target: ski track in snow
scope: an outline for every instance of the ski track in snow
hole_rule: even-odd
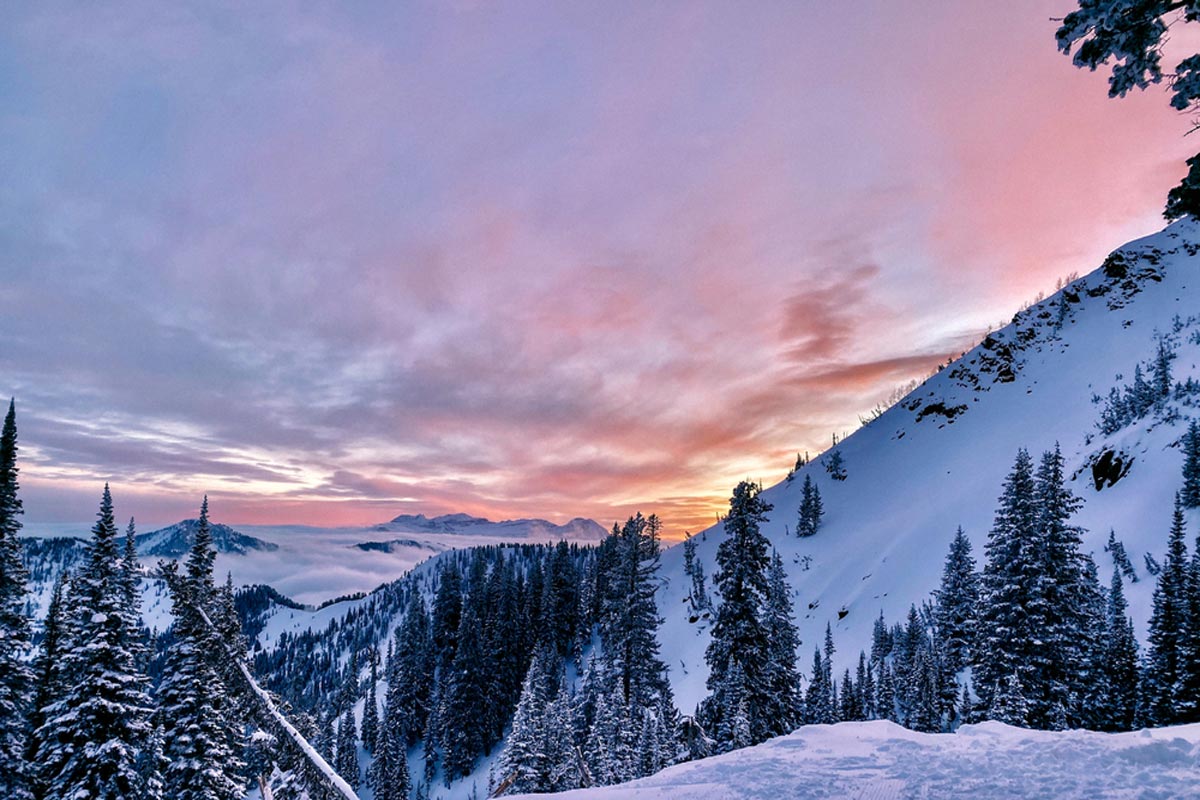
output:
[[[845,798],[849,800],[936,800],[940,798],[971,798],[975,800],[1101,800],[1107,798],[1170,800],[1200,797],[1200,724],[1118,734],[1078,731],[1058,732],[1030,731],[992,722],[966,726],[954,734],[921,734],[885,721],[806,726],[795,733],[750,748],[669,768],[651,777],[620,785],[521,798],[552,797],[558,800],[779,800],[783,798]]]

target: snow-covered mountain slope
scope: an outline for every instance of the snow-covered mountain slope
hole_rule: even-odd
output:
[[[451,534],[496,537],[504,541],[556,541],[560,539],[575,541],[600,541],[608,532],[594,520],[577,517],[562,525],[557,525],[543,519],[522,519],[494,522],[487,519],[459,513],[429,518],[422,514],[397,516],[389,522],[374,526],[374,531]]]
[[[993,722],[964,726],[955,734],[918,734],[888,721],[806,726],[796,732],[750,748],[673,767],[646,778],[620,785],[550,795],[559,800],[775,800],[779,798],[845,798],[852,800],[971,797],[980,800],[1051,798],[1058,800],[1097,800],[1138,797],[1173,798],[1195,797],[1200,751],[1200,728],[1198,724],[1118,734],[1078,731],[1056,732],[1030,731]],[[548,795],[523,795],[528,799]]]
[[[1156,412],[1103,436],[1096,426],[1109,389],[1132,382],[1136,364],[1152,361],[1157,351],[1156,334],[1165,334],[1177,353],[1171,364],[1175,381],[1200,377],[1200,227],[1189,219],[1117,250],[1099,269],[1015,316],[1013,322],[922,384],[904,400],[836,446],[845,464],[845,480],[835,480],[827,470],[833,451],[825,453],[787,481],[766,489],[762,496],[775,506],[763,530],[786,561],[794,594],[803,669],[830,622],[838,649],[836,672],[853,663],[860,649],[868,649],[873,621],[882,611],[892,623],[936,588],[946,551],[957,526],[964,526],[980,563],[1002,483],[1020,446],[1037,455],[1059,442],[1073,477],[1070,487],[1086,502],[1076,520],[1087,528],[1084,548],[1093,552],[1106,584],[1113,564],[1103,549],[1111,528],[1124,543],[1141,579],[1126,590],[1140,631],[1148,618],[1153,585],[1142,558],[1147,552],[1161,558],[1169,525],[1173,493],[1180,487],[1182,455],[1177,445],[1189,419],[1200,414],[1195,383]],[[707,622],[689,613],[681,546],[664,553],[659,608],[665,620],[659,632],[680,708],[689,712],[705,694]],[[824,502],[825,518],[817,535],[802,539],[793,535],[805,476],[817,483]],[[717,525],[699,535],[697,554],[710,578],[715,573],[715,552],[724,532]]]
[[[198,519],[188,519],[162,529],[136,536],[135,543],[139,556],[175,559],[184,556],[192,548],[199,523]],[[276,544],[234,530],[227,525],[216,523],[210,525],[214,548],[218,553],[243,555],[252,551],[270,552],[279,549]]]

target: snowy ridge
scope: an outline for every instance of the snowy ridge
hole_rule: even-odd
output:
[[[574,541],[601,540],[608,532],[594,520],[578,517],[560,525],[541,519],[520,519],[495,522],[487,519],[458,513],[429,518],[422,514],[397,516],[389,522],[374,526],[371,530],[379,532],[406,532],[498,537],[506,541],[555,541],[563,538]]]
[[[836,446],[845,464],[846,480],[835,480],[826,470],[831,451],[762,494],[775,507],[763,530],[787,564],[801,642],[800,664],[805,669],[827,623],[832,624],[837,648],[835,674],[856,661],[859,649],[869,649],[872,622],[882,611],[891,623],[936,588],[946,550],[957,526],[963,525],[980,561],[1001,485],[1019,446],[1037,454],[1060,443],[1073,478],[1069,487],[1086,501],[1076,520],[1087,529],[1083,548],[1092,552],[1106,583],[1113,565],[1103,548],[1111,528],[1124,543],[1142,580],[1127,587],[1131,613],[1140,631],[1149,617],[1152,586],[1143,565],[1143,554],[1162,555],[1169,526],[1172,496],[1179,487],[1182,457],[1176,445],[1189,419],[1200,413],[1192,401],[1169,403],[1165,413],[1138,420],[1109,436],[1101,436],[1096,424],[1102,408],[1092,399],[1131,379],[1135,366],[1154,357],[1158,333],[1170,334],[1178,349],[1172,365],[1176,381],[1200,377],[1200,256],[1200,226],[1188,219],[1118,250],[1100,268],[1015,316],[1014,321],[919,386],[904,400]],[[705,696],[707,630],[704,621],[691,622],[681,546],[664,553],[659,607],[665,619],[660,632],[679,706],[686,714]],[[810,475],[822,494],[826,514],[818,534],[804,540],[794,536],[803,480]],[[1092,469],[1107,451],[1119,452],[1133,463],[1117,482],[1097,490]],[[697,557],[711,578],[722,530],[716,525],[698,535]]]
[[[964,726],[955,734],[919,734],[891,722],[877,721],[806,726],[794,733],[745,749],[672,767],[646,778],[620,785],[552,794],[562,800],[774,800],[778,798],[847,798],[851,800],[896,800],[913,797],[969,797],[985,800],[1023,798],[1054,798],[1058,800],[1094,800],[1135,797],[1183,798],[1195,795],[1196,762],[1200,759],[1200,724],[1116,734],[1083,731],[1049,732],[1025,730],[993,722]],[[518,795],[528,799],[547,795]]]

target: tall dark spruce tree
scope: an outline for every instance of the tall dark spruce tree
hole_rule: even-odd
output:
[[[570,694],[565,685],[563,671],[563,659],[557,653],[552,643],[546,643],[534,657],[523,685],[509,737],[496,769],[499,782],[495,795],[561,791],[578,787],[577,759],[571,734],[572,727],[570,701]]]
[[[1012,713],[1014,706],[1009,697],[1025,676],[1038,668],[1025,662],[1038,637],[1035,628],[1041,604],[1036,559],[1033,463],[1027,451],[1021,448],[1005,482],[996,516],[985,547],[986,561],[983,574],[978,645],[976,656],[976,691],[980,696],[986,713],[996,716],[997,707],[1003,697],[1007,722],[1030,723],[1027,719],[1014,719]],[[1030,606],[1030,601],[1037,601],[1037,609]]]
[[[394,729],[398,742],[405,749],[417,743],[424,734],[429,717],[431,687],[434,675],[434,656],[430,622],[421,591],[413,591],[395,639],[395,649],[387,668],[386,718],[384,724]]]
[[[1200,422],[1193,420],[1189,423],[1188,430],[1182,440],[1182,444],[1184,452],[1183,475],[1183,484],[1181,492],[1181,499],[1184,506],[1188,508],[1195,508],[1200,507]]]
[[[23,505],[18,495],[17,434],[15,419],[15,401],[11,401],[0,436],[0,796],[23,800],[29,796],[29,777],[25,761],[28,731],[26,721],[32,677],[27,662],[27,655],[30,645],[30,623],[25,613],[27,573],[22,558],[22,546],[18,536]]]
[[[701,720],[721,751],[727,751],[747,740],[751,745],[771,737],[775,722],[770,718],[775,705],[768,688],[771,649],[764,614],[768,596],[769,543],[758,527],[773,507],[761,498],[759,486],[744,480],[734,489],[724,526],[726,537],[718,546],[715,582],[720,599],[705,658],[711,670],[706,685],[710,693],[701,706]]]
[[[370,661],[370,675],[363,710],[361,736],[364,748],[369,754],[373,754],[378,739],[379,721],[378,696],[378,651],[373,645],[369,651]]]
[[[167,650],[159,697],[164,743],[164,757],[168,764],[165,779],[166,794],[174,800],[226,800],[242,792],[240,742],[233,699],[209,657],[224,645],[213,640],[216,634],[207,627],[198,612],[202,610],[212,618],[217,618],[218,596],[213,574],[215,554],[205,498],[202,504],[194,541],[173,600],[175,621],[172,641]]]
[[[360,779],[360,774],[357,749],[358,737],[353,709],[348,707],[339,721],[336,740],[336,754],[334,767],[338,774],[353,788],[357,789]]]
[[[1062,455],[1057,447],[1043,455],[1035,476],[1030,454],[1021,449],[1005,484],[986,549],[976,665],[977,686],[986,714],[1011,723],[1057,730],[1077,723],[1083,713],[1081,703],[1089,672],[1089,654],[1083,645],[1088,625],[1089,591],[1084,579],[1088,561],[1080,553],[1081,530],[1069,522],[1081,502],[1066,488]]]
[[[811,476],[806,474],[802,487],[802,500],[800,504],[796,529],[796,534],[801,537],[808,537],[816,534],[820,527],[824,513],[824,508],[819,490],[812,480]]]
[[[1062,729],[1080,724],[1082,711],[1077,702],[1089,681],[1090,655],[1087,648],[1095,639],[1089,637],[1091,624],[1104,619],[1102,606],[1089,616],[1090,600],[1100,596],[1098,584],[1086,582],[1087,561],[1081,552],[1082,529],[1069,521],[1083,504],[1066,486],[1064,461],[1057,443],[1054,450],[1044,453],[1036,475],[1035,500],[1037,511],[1034,541],[1040,543],[1042,560],[1040,580],[1043,617],[1037,632],[1045,646],[1042,658],[1041,695],[1032,694],[1032,722],[1039,727]],[[1033,647],[1037,654],[1042,648]]]
[[[121,563],[111,495],[106,485],[84,564],[73,586],[70,638],[64,652],[64,693],[43,711],[45,721],[38,731],[40,784],[47,800],[130,800],[151,794],[148,784],[157,783],[157,776],[140,771],[145,762],[139,756],[151,741],[151,705],[146,692],[148,681],[137,665],[140,633],[136,616],[136,584],[131,590],[128,575],[132,568]]]
[[[803,703],[799,694],[800,678],[797,666],[797,650],[799,642],[794,620],[790,586],[781,556],[776,551],[772,556],[767,578],[767,600],[764,611],[764,622],[769,641],[768,669],[766,679],[774,706],[768,713],[768,725],[772,736],[789,733],[801,724]]]
[[[409,800],[411,781],[407,763],[407,748],[402,740],[400,724],[395,724],[385,710],[376,746],[375,756],[368,771],[368,784],[373,790],[375,800]]]
[[[1153,596],[1153,609],[1148,631],[1149,647],[1143,677],[1143,696],[1142,717],[1147,724],[1168,725],[1184,721],[1183,706],[1188,699],[1181,696],[1188,645],[1188,631],[1191,626],[1190,596],[1194,583],[1187,552],[1184,512],[1181,498],[1177,493],[1166,554]]]
[[[482,576],[476,576],[472,582],[471,593],[466,599],[458,631],[455,656],[442,680],[442,691],[438,712],[439,737],[444,775],[447,783],[471,772],[477,759],[484,751],[488,736],[482,721],[485,717],[491,681],[485,630],[479,600],[474,595],[482,590]]]
[[[956,673],[970,663],[971,654],[976,633],[976,618],[979,602],[979,579],[970,541],[960,526],[953,539],[945,562],[940,587],[935,593],[935,619],[944,657],[950,670]]]
[[[1133,621],[1128,616],[1120,569],[1114,569],[1108,597],[1103,642],[1103,669],[1098,675],[1100,694],[1096,716],[1096,728],[1107,731],[1132,731],[1136,720],[1139,685],[1138,645],[1134,634]]]

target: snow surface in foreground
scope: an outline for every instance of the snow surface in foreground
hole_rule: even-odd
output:
[[[673,767],[647,778],[622,785],[554,794],[555,800],[761,800],[789,798],[847,798],[851,800],[898,800],[910,798],[970,798],[976,800],[999,798],[1088,798],[1200,798],[1200,724],[1116,734],[1082,731],[1050,732],[1025,730],[993,722],[964,726],[956,734],[921,734],[886,721],[810,726],[751,748]],[[548,795],[524,795],[531,799]]]

